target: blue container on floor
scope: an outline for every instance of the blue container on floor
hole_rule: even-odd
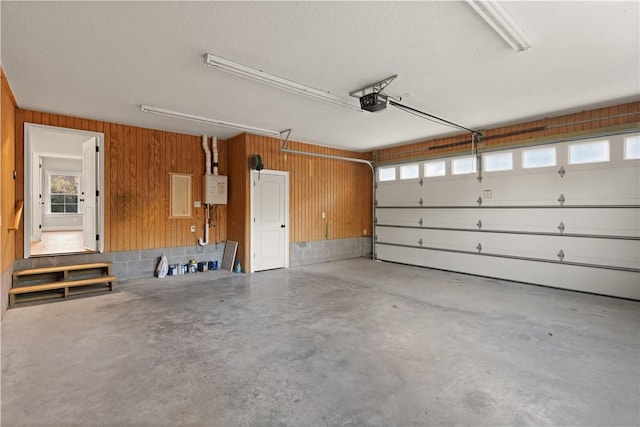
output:
[[[178,274],[178,269],[179,265],[173,264],[175,265],[169,265],[168,272],[168,276],[174,276]]]

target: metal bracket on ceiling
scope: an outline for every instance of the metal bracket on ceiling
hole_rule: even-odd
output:
[[[353,97],[359,98],[370,93],[381,93],[394,79],[398,77],[398,75],[393,75],[384,79],[368,85],[350,92],[349,95]]]
[[[286,129],[279,132],[280,136],[281,145],[281,149],[285,149],[291,133],[291,129],[289,128],[290,129]]]

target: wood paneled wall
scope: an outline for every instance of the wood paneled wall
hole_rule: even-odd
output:
[[[247,176],[248,166],[246,159],[246,138],[245,134],[241,134],[227,141],[228,179],[227,235],[229,240],[238,242],[237,258],[240,259],[244,270],[248,271],[249,265],[246,260],[249,260],[249,213],[250,206],[249,195],[249,181]]]
[[[252,154],[258,154],[262,157],[265,169],[289,171],[289,211],[290,242],[300,242],[358,237],[371,234],[372,190],[372,176],[370,168],[364,164],[281,152],[279,140],[274,138],[244,134],[229,141],[230,189],[231,193],[242,188],[243,195],[232,195],[234,213],[230,212],[229,239],[239,241],[239,256],[243,262],[247,260],[245,268],[250,269],[250,202],[248,157]],[[288,148],[302,151],[363,159],[370,159],[371,153],[357,153],[291,141]],[[242,198],[236,204],[235,197]],[[326,213],[326,218],[322,219],[322,212]]]
[[[194,208],[192,219],[169,219],[170,173],[193,174],[193,200],[202,200],[202,177],[205,167],[204,155],[201,144],[201,137],[65,116],[18,109],[16,120],[17,131],[16,140],[16,167],[18,171],[16,186],[17,194],[24,194],[24,122],[104,133],[105,215],[105,251],[110,252],[196,245],[198,237],[204,237],[205,208]],[[215,228],[211,230],[210,242],[214,243],[226,240],[226,206],[216,209]],[[218,141],[219,151],[220,174],[225,175],[227,166],[225,141]],[[23,258],[23,230],[17,234],[18,242],[16,252],[18,258]],[[196,225],[197,233],[190,233],[190,225]]]
[[[0,180],[1,208],[2,221],[0,241],[1,249],[1,266],[2,272],[6,271],[13,263],[15,259],[16,231],[8,231],[13,222],[16,200],[15,183],[13,177],[16,162],[15,147],[15,127],[16,105],[15,99],[3,70],[1,70],[1,108],[0,137],[1,141],[0,164]],[[6,301],[6,295],[3,295],[1,300]]]
[[[481,150],[498,147],[514,146],[561,138],[578,137],[596,133],[640,126],[640,102],[633,102],[623,104],[537,120],[487,130],[483,132],[486,139],[477,147]],[[378,163],[382,164],[398,162],[405,160],[420,159],[471,152],[470,134],[466,134],[420,142],[381,150],[376,153]],[[469,143],[462,145],[458,144],[465,141]],[[509,134],[508,136],[497,137],[495,136]]]
[[[0,68],[1,81],[0,88],[0,197],[0,213],[2,218],[0,230],[0,300],[2,304],[0,308],[0,317],[4,317],[8,304],[8,292],[12,285],[11,276],[13,263],[15,260],[16,232],[8,228],[13,226],[16,202],[15,184],[13,174],[16,159],[15,152],[15,118],[17,105],[8,81],[2,69]]]

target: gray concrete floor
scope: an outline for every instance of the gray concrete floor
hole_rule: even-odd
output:
[[[219,272],[162,279],[146,279],[121,283],[116,292],[78,299],[10,309],[2,324],[2,425],[77,426],[263,426],[634,425],[640,424],[640,303],[636,302],[357,259],[243,276]]]

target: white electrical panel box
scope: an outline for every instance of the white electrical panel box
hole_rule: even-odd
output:
[[[228,176],[212,175],[204,175],[204,188],[203,203],[213,205],[226,205],[228,199],[227,195],[228,181]]]

